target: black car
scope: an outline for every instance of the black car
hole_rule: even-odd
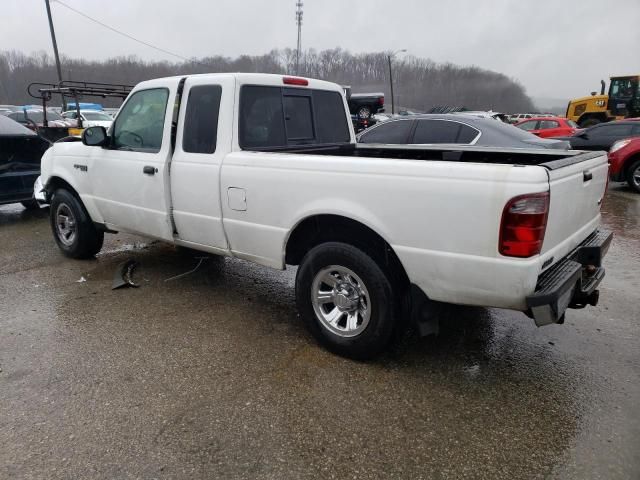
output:
[[[474,115],[457,114],[432,114],[414,115],[400,118],[396,117],[385,122],[381,122],[358,135],[356,140],[360,143],[397,144],[442,144],[473,145],[487,147],[568,149],[568,142],[541,138],[513,126],[491,118],[481,118]]]
[[[28,209],[37,208],[39,204],[33,199],[34,183],[40,174],[40,163],[42,155],[50,147],[50,142],[6,116],[0,115],[0,204],[21,203]]]
[[[576,132],[573,136],[565,137],[554,137],[554,138],[568,141],[571,145],[572,149],[581,150],[603,150],[608,151],[615,142],[619,140],[640,135],[640,121],[613,121],[615,122],[602,123]]]

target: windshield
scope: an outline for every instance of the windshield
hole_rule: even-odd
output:
[[[82,112],[82,114],[85,118],[86,120],[95,121],[112,121],[112,118],[106,114],[102,112],[96,112],[98,111],[94,112]]]

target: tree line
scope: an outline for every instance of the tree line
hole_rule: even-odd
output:
[[[63,57],[61,61],[63,80],[71,80],[134,85],[141,81],[153,78],[183,74],[214,72],[256,72],[301,75],[351,85],[353,93],[377,91],[385,93],[387,106],[390,107],[389,73],[387,52],[364,53],[354,54],[339,48],[321,51],[310,49],[300,53],[299,72],[296,72],[296,51],[291,49],[275,50],[263,55],[254,56],[244,55],[234,58],[217,55],[183,62],[145,61],[135,56],[118,57],[100,61]],[[393,76],[396,108],[401,107],[424,112],[435,106],[458,106],[473,110],[490,110],[508,112],[532,111],[534,107],[521,84],[503,74],[472,66],[462,66],[409,56],[393,58]],[[16,51],[0,51],[0,104],[29,104],[37,102],[27,94],[27,86],[32,82],[58,83],[54,59],[44,52],[28,54]],[[102,102],[106,106],[118,106],[108,99]],[[86,98],[91,102],[100,100]]]

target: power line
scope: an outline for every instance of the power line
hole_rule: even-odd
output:
[[[113,32],[139,43],[156,50],[183,60],[187,62],[191,62],[206,66],[206,64],[197,61],[156,46],[132,36],[100,21],[74,8],[59,0],[51,0],[54,2],[93,22],[98,24],[105,28],[109,29]]]

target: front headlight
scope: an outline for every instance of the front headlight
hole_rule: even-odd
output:
[[[624,140],[620,140],[615,142],[612,146],[609,152],[612,153],[624,147],[630,143],[632,139],[626,139]]]

